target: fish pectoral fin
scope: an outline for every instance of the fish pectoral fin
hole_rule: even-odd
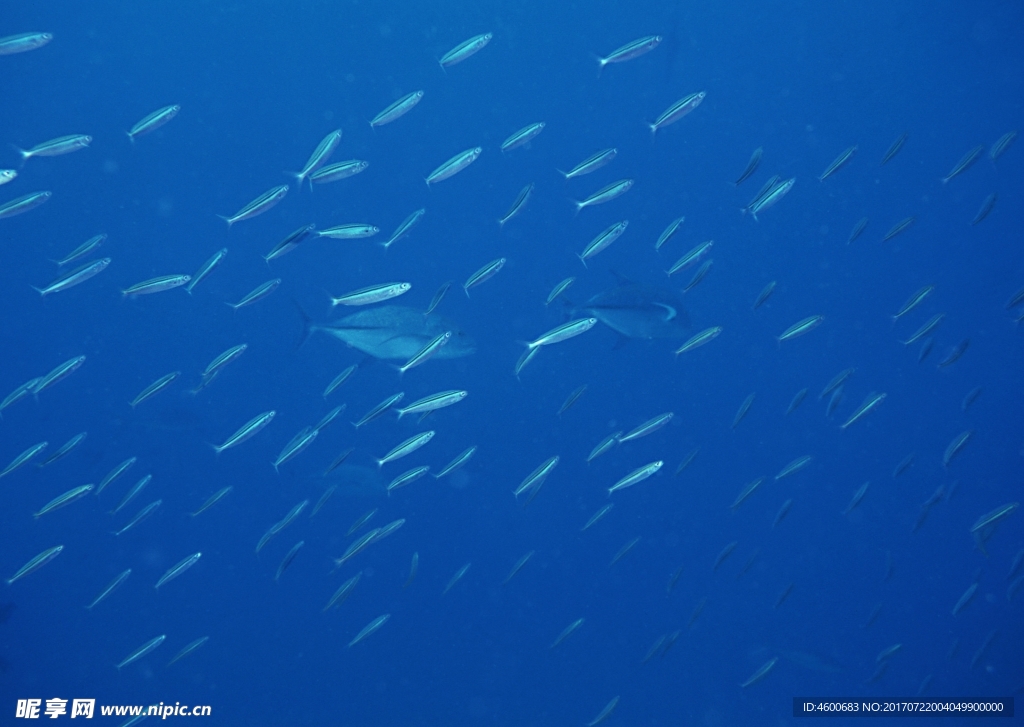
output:
[[[677,314],[677,310],[672,306],[662,303],[654,302],[654,306],[655,305],[665,310],[665,315],[663,319],[665,321],[670,321],[676,318]]]

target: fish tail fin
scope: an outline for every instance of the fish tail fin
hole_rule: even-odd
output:
[[[226,216],[220,215],[216,216],[224,220],[227,224],[228,229],[230,229],[233,224],[233,223],[232,219]]]

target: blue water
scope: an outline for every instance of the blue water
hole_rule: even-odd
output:
[[[977,517],[1022,497],[1022,310],[1003,306],[1024,283],[1022,142],[992,163],[990,145],[1024,123],[1024,15],[1018,3],[721,3],[706,7],[608,2],[447,4],[430,10],[379,3],[19,3],[4,9],[0,35],[46,30],[55,40],[36,51],[0,57],[0,141],[23,148],[73,132],[95,137],[88,150],[25,163],[7,146],[0,163],[20,175],[0,190],[0,203],[40,189],[54,192],[45,206],[0,222],[0,396],[78,354],[87,362],[65,381],[2,412],[0,467],[40,440],[54,450],[81,430],[89,436],[73,453],[41,470],[31,463],[0,480],[0,574],[7,578],[38,552],[63,543],[59,557],[0,593],[0,723],[11,724],[18,699],[95,698],[98,704],[210,704],[213,724],[407,724],[584,725],[616,695],[621,698],[606,724],[776,724],[791,721],[793,696],[907,698],[943,699],[1020,696],[1023,594],[1007,600],[1009,564],[1024,545],[1022,512],[1013,512],[978,550],[969,531]],[[398,303],[423,309],[442,282],[455,282],[438,310],[477,341],[472,357],[431,361],[402,375],[321,333],[305,341],[294,301],[318,322],[332,319],[328,296],[391,280],[414,285]],[[691,247],[713,238],[710,273],[684,297],[693,332],[721,325],[719,339],[675,358],[680,341],[625,341],[604,326],[545,350],[515,378],[521,345],[565,320],[567,305],[542,305],[555,282],[577,276],[566,296],[575,305],[627,278],[679,292],[696,268],[669,279],[662,272]],[[383,482],[420,463],[437,470],[471,444],[480,447],[469,465],[445,480],[423,479],[391,494],[337,492],[313,519],[307,514],[332,480],[319,475],[344,448],[355,447],[346,465],[368,467],[399,441],[429,427],[438,433],[426,448],[384,469]],[[387,234],[418,207],[428,211],[416,229],[386,252],[372,240],[313,240],[268,265],[261,257],[297,226],[371,222]],[[327,133],[344,132],[333,160],[368,159],[368,171],[338,183],[299,190],[289,177]],[[110,268],[80,286],[42,299],[33,290],[58,276],[53,261],[101,231]],[[388,415],[357,430],[348,423],[397,390],[410,400],[445,389],[467,389],[467,400],[424,421]],[[124,301],[119,290],[153,276],[192,272],[223,246],[229,256],[190,296],[181,289]],[[356,518],[376,507],[372,527],[405,517],[402,528],[332,573]],[[131,455],[139,462],[107,490],[34,520],[30,515],[65,490],[98,480]],[[278,474],[269,464],[293,434],[343,402],[348,410]],[[598,440],[670,411],[668,427],[585,464]],[[615,509],[587,532],[579,531],[620,477],[655,459],[666,463],[655,477],[611,497]],[[739,212],[771,175],[797,179],[792,191],[756,221]],[[593,56],[654,32],[665,38],[651,54],[598,71]],[[223,220],[266,189],[292,181],[286,199],[264,215],[226,229]],[[652,139],[645,125],[682,96],[704,90],[703,104]],[[427,189],[423,177],[454,154],[477,145],[484,153],[467,171]],[[209,448],[266,409],[278,415],[256,438],[218,456]],[[240,342],[249,349],[198,396],[187,394],[213,356]],[[421,88],[425,99],[401,120],[373,131],[366,121],[398,97]],[[148,113],[171,103],[183,109],[170,123],[132,145],[123,132]],[[637,180],[626,196],[574,216],[572,202],[624,177]],[[479,54],[445,71],[435,61],[460,41],[486,31],[495,37]],[[628,218],[627,233],[583,268],[576,256],[601,229]],[[510,492],[551,455],[562,460],[528,507]],[[900,343],[935,313],[946,313],[927,358]],[[557,173],[610,146],[619,156],[597,173],[566,182]],[[816,396],[836,373],[855,367],[832,417]],[[459,288],[472,271],[501,256],[506,267],[467,298]],[[126,403],[154,379],[180,369],[180,380],[133,411]],[[547,127],[528,147],[500,153],[505,137],[535,120]],[[226,306],[272,277],[283,281],[268,299],[234,312]],[[309,508],[256,555],[259,536],[305,499]],[[810,314],[826,317],[818,329],[780,345],[775,336]],[[844,431],[839,427],[871,391],[888,394],[881,406]],[[537,185],[525,210],[501,230],[496,223],[525,184]],[[152,585],[170,566],[200,550],[199,564],[158,591]],[[940,182],[966,151],[983,143],[986,155],[946,185]],[[164,505],[138,528],[112,536],[136,510],[159,497]],[[923,285],[936,291],[895,326],[889,317]],[[147,657],[115,670],[139,644],[164,633],[167,641]],[[83,607],[126,567],[130,579],[91,612]],[[339,584],[363,572],[347,603],[321,613]],[[823,183],[816,178],[841,151],[857,144],[853,161]],[[115,518],[107,514],[145,473],[153,482]],[[331,378],[354,362],[358,373],[326,401],[320,395]],[[756,147],[765,149],[760,169],[738,189],[732,185]],[[685,214],[685,224],[659,253],[652,245],[669,221]],[[814,456],[808,468],[775,482],[774,475],[800,455]],[[974,435],[946,468],[942,453],[958,433]],[[392,618],[361,644],[346,645],[379,614]],[[186,643],[206,635],[210,641],[174,665],[165,665]],[[228,484],[232,494],[195,519],[188,515]],[[767,479],[734,513],[729,508],[745,483]],[[306,543],[278,583],[273,574],[297,541]],[[678,631],[673,647],[642,662],[659,637]],[[884,244],[885,230],[912,214],[917,224]],[[981,225],[969,224],[990,192],[999,200]],[[953,366],[936,366],[964,338],[971,346]],[[883,168],[880,157],[906,131],[906,147]],[[921,507],[941,485],[944,494],[914,532]],[[531,549],[535,554],[513,581],[501,585],[513,564]],[[555,650],[548,646],[576,618],[586,622]],[[847,246],[849,231],[862,216],[871,219],[863,236]],[[878,653],[903,644],[876,680]],[[740,687],[771,658],[779,659],[761,682]],[[753,312],[756,294],[775,279],[775,295]],[[555,415],[568,394],[588,385],[572,410]],[[953,604],[977,581],[976,596],[954,617]],[[733,429],[736,408],[754,392],[750,413]],[[843,512],[864,481],[872,483],[858,508]],[[789,401],[806,386],[807,400],[787,417]],[[914,464],[895,480],[894,466],[913,452]],[[469,562],[467,575],[442,596],[454,572]],[[611,568],[608,562],[635,537],[638,544]],[[960,403],[977,386],[982,393],[966,412]],[[697,447],[695,461],[677,477],[677,465]],[[732,542],[736,550],[715,570],[715,558]],[[420,572],[404,589],[414,551]]]

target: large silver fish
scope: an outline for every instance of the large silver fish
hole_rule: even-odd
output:
[[[322,331],[330,334],[368,355],[381,359],[405,361],[415,355],[440,334],[451,331],[452,335],[447,345],[439,349],[433,358],[448,359],[466,356],[475,351],[475,345],[472,339],[450,322],[436,316],[424,316],[421,310],[400,306],[380,306],[352,314],[328,324],[309,324],[309,332]]]
[[[617,287],[597,294],[572,312],[573,316],[582,315],[592,316],[627,338],[653,339],[678,338],[688,335],[690,327],[689,318],[679,297],[671,292],[647,284],[625,283]]]

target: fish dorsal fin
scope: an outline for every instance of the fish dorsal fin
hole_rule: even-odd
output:
[[[676,308],[670,305],[664,303],[654,302],[653,301],[653,305],[657,306],[665,310],[664,322],[670,321],[676,318],[677,314]]]

